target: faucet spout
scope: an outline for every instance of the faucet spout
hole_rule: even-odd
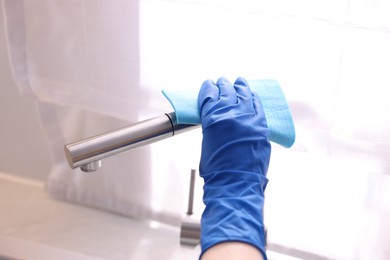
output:
[[[133,124],[129,126],[110,132],[91,137],[80,141],[65,145],[64,150],[70,168],[74,169],[80,167],[82,171],[89,172],[95,171],[101,167],[101,160],[110,156],[161,140],[171,137],[177,134],[191,130],[199,127],[199,125],[185,124],[177,124],[176,116],[174,112],[171,112],[158,117],[153,118]]]

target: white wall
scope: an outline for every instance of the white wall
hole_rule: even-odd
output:
[[[5,38],[4,25],[4,18],[2,2],[0,0],[0,94],[0,172],[10,173],[10,174],[36,180],[45,181],[50,169],[50,160],[45,138],[42,133],[40,124],[35,109],[35,104],[33,100],[21,96],[13,79],[9,64]]]

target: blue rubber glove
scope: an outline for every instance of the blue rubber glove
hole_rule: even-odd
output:
[[[268,138],[268,129],[262,106],[258,96],[252,93],[246,79],[238,78],[233,86],[227,79],[221,78],[215,83],[209,80],[204,82],[199,92],[198,101],[203,133],[202,151],[200,165],[200,175],[204,180],[204,193],[203,200],[206,206],[201,219],[201,242],[202,254],[211,247],[219,243],[231,241],[236,241],[248,243],[259,249],[266,260],[263,218],[264,191],[268,181],[266,175],[269,163],[271,148]]]

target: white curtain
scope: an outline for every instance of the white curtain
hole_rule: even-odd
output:
[[[140,9],[138,0],[109,1],[82,0],[32,0],[4,0],[9,55],[14,76],[21,93],[37,101],[37,108],[52,156],[53,166],[46,185],[47,191],[52,197],[103,209],[142,219],[155,219],[172,224],[179,225],[182,215],[185,211],[187,200],[182,194],[187,194],[190,169],[197,165],[182,158],[174,167],[168,168],[174,156],[165,151],[168,146],[178,150],[191,148],[185,147],[176,140],[166,142],[165,147],[144,147],[103,161],[103,168],[95,173],[86,174],[78,170],[71,170],[67,164],[63,149],[64,145],[98,134],[113,130],[153,116],[159,116],[172,110],[168,102],[163,99],[159,88],[143,87],[148,81],[140,82],[139,13]],[[177,198],[171,204],[170,197]]]
[[[270,1],[143,0],[139,1],[53,0],[4,0],[10,53],[15,77],[23,94],[32,96],[39,101],[39,112],[53,152],[53,170],[48,181],[48,190],[53,196],[142,218],[159,218],[176,225],[185,209],[187,194],[187,173],[199,160],[200,132],[186,134],[103,161],[103,169],[94,175],[69,170],[63,158],[62,149],[63,144],[165,112],[170,108],[160,94],[160,88],[198,88],[204,79],[225,76],[232,80],[239,76],[254,79],[272,78],[279,81],[291,106],[296,125],[297,139],[293,149],[284,149],[274,145],[268,176],[270,180],[267,190],[265,216],[270,248],[312,257],[319,256],[337,259],[389,259],[390,232],[390,106],[387,89],[390,85],[390,2],[377,0],[291,1],[284,0]],[[196,200],[201,209],[201,190]]]

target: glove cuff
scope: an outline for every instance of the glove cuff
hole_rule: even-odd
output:
[[[258,173],[239,171],[225,171],[211,173],[201,176],[205,179],[204,188],[204,195],[203,200],[206,206],[202,216],[201,227],[201,242],[202,254],[209,248],[217,244],[224,242],[232,241],[248,243],[258,248],[262,254],[264,259],[266,259],[265,248],[265,235],[263,221],[264,192],[268,179],[264,176]]]

